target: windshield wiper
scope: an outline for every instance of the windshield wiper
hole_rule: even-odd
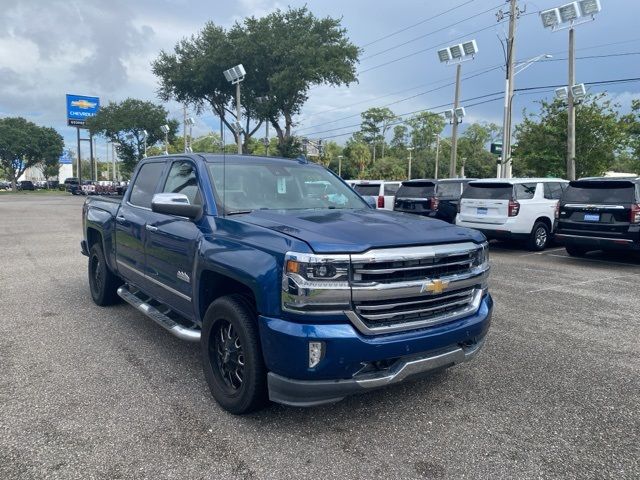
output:
[[[234,215],[243,214],[248,214],[252,212],[252,210],[239,210],[235,211],[229,211],[224,214],[228,216]]]

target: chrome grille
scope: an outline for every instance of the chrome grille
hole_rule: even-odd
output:
[[[364,264],[354,269],[354,282],[371,282],[388,283],[392,282],[416,280],[430,278],[440,278],[441,276],[457,274],[468,271],[471,266],[473,260],[471,252],[458,255],[453,255],[449,257],[429,258],[416,259],[401,261]]]
[[[372,250],[360,255],[352,255],[352,311],[346,314],[363,334],[375,334],[414,329],[446,323],[476,312],[485,293],[488,265],[477,266],[475,260],[479,248],[487,248],[468,242],[448,245]]]

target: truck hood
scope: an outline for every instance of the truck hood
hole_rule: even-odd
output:
[[[443,221],[414,215],[382,210],[367,209],[355,210],[323,210],[298,210],[294,211],[258,210],[234,219],[236,220],[280,232],[305,242],[317,253],[359,253],[374,248],[425,245],[467,241],[484,242],[484,236],[476,231],[451,225]]]

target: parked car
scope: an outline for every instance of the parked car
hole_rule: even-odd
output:
[[[32,181],[25,180],[17,182],[16,187],[18,191],[35,191],[36,189],[34,184]]]
[[[12,185],[11,182],[5,181],[0,181],[0,189],[6,190],[10,190],[12,189]]]
[[[563,191],[569,185],[566,180],[554,178],[513,178],[509,179],[488,179],[469,182],[461,196],[459,213],[456,219],[456,225],[477,229],[484,233],[489,238],[522,240],[526,241],[527,247],[532,250],[544,250],[550,241],[555,217],[555,210]]]
[[[559,204],[556,219],[556,237],[565,247],[570,256],[581,256],[591,250],[640,250],[640,178],[636,177],[625,178],[605,177],[584,179],[570,182],[563,194]]]
[[[59,181],[57,180],[48,180],[47,182],[46,180],[46,184],[45,188],[54,189],[58,189],[59,187]]]
[[[480,350],[490,326],[493,302],[488,291],[488,246],[483,235],[476,231],[369,208],[363,199],[324,167],[304,161],[266,157],[180,154],[143,159],[137,166],[129,189],[120,201],[110,197],[88,197],[82,210],[83,240],[80,247],[88,259],[89,290],[96,305],[107,306],[120,297],[178,338],[200,342],[204,373],[213,395],[222,407],[236,414],[258,409],[267,399],[288,405],[311,406],[338,401],[349,394],[361,393],[472,359]],[[317,182],[330,184],[336,197],[317,194]],[[346,196],[346,203],[334,200]]]
[[[79,183],[79,179],[76,177],[70,177],[65,179],[64,184],[66,191],[74,195],[82,194],[82,192]]]
[[[403,182],[396,195],[394,210],[426,216],[446,221],[450,223],[455,223],[461,194],[467,184],[474,179],[444,179],[440,180],[412,180]]]
[[[371,197],[377,208],[379,209],[394,210],[394,201],[396,193],[401,185],[401,181],[394,181],[356,180],[353,187],[362,197]]]

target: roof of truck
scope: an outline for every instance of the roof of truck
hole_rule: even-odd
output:
[[[508,184],[525,183],[555,182],[568,182],[567,180],[559,178],[538,177],[538,178],[533,177],[531,178],[489,178],[474,180],[473,183],[504,183]]]

